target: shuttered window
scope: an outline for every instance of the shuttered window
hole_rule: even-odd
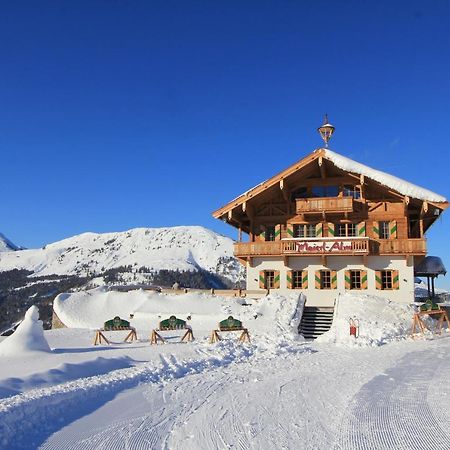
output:
[[[321,284],[321,289],[331,289],[331,271],[327,270],[322,270],[321,272],[320,270],[321,281],[320,286]]]
[[[389,239],[390,236],[389,223],[388,221],[380,221],[378,231],[379,229],[379,238],[382,239]]]
[[[393,282],[392,275],[392,271],[381,271],[381,283],[382,289],[386,289],[389,290],[393,288]]]
[[[312,237],[316,237],[316,224],[294,224],[293,227],[293,237],[298,238]]]
[[[353,237],[357,236],[357,225],[354,223],[337,223],[334,228],[335,232],[335,236],[340,237]]]
[[[295,289],[302,289],[303,287],[303,278],[302,273],[303,271],[299,270],[301,271],[292,271],[292,288]]]
[[[382,290],[399,290],[399,270],[380,270],[375,273],[376,288]]]

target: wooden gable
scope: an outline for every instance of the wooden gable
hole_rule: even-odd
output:
[[[378,209],[383,217],[390,217],[388,209],[392,211],[392,216],[405,215],[416,215],[420,218],[424,232],[433,223],[442,211],[447,207],[448,203],[432,203],[410,198],[370,178],[344,170],[336,166],[333,161],[327,158],[325,149],[318,149],[281,172],[238,197],[213,213],[214,217],[223,220],[247,233],[254,232],[258,233],[262,225],[276,225],[294,218],[301,222],[303,218],[297,216],[294,197],[298,194],[298,190],[315,188],[320,187],[349,185],[358,186],[361,192],[361,197],[371,214],[376,216]],[[363,220],[367,218],[367,212],[364,217],[361,211],[354,217],[346,217],[355,220]],[[436,215],[436,208],[440,213]]]

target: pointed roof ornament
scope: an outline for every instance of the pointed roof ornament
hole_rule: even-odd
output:
[[[328,122],[328,117],[325,113],[324,122],[322,126],[318,128],[318,131],[325,143],[325,147],[328,148],[328,142],[330,139],[335,130],[335,127]]]

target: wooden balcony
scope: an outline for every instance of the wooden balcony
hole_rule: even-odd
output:
[[[369,238],[357,238],[359,239],[343,238],[317,239],[312,238],[310,239],[288,240],[265,242],[239,243],[235,244],[234,249],[234,253],[236,257],[268,256],[295,255],[295,256],[306,255],[312,256],[317,255],[354,255],[369,254],[370,248],[370,242]]]
[[[375,243],[376,247],[375,252],[381,255],[401,254],[416,255],[425,255],[427,251],[426,248],[426,239],[422,238],[415,239],[399,239],[381,240]]]
[[[322,213],[324,210],[328,213],[337,213],[354,212],[354,199],[351,197],[324,197],[322,198],[308,198],[296,199],[296,210],[297,214],[314,213]]]
[[[352,238],[338,237],[340,238],[308,239],[298,239],[261,242],[239,243],[234,244],[234,253],[236,257],[240,258],[260,256],[289,256],[346,255],[391,255],[395,254],[412,255],[426,255],[426,239],[397,239],[376,241],[369,238]]]

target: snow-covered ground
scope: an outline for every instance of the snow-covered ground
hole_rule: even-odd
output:
[[[229,448],[250,449],[405,448],[447,448],[449,415],[447,407],[450,389],[446,380],[450,362],[446,356],[450,350],[449,334],[410,339],[405,329],[368,342],[361,334],[362,346],[348,346],[335,329],[328,340],[345,344],[338,346],[330,342],[306,342],[294,334],[303,304],[303,298],[274,296],[257,300],[247,299],[245,306],[240,299],[192,295],[174,297],[155,294],[106,292],[98,289],[86,294],[79,293],[59,298],[55,305],[59,314],[79,328],[50,330],[44,333],[52,352],[23,352],[2,358],[0,369],[0,448],[91,449],[218,449]],[[93,347],[93,327],[99,327],[105,319],[100,312],[114,316],[121,306],[121,315],[134,311],[133,325],[137,326],[139,341],[131,344],[119,343],[126,332],[109,333],[115,345]],[[188,313],[196,340],[188,344],[175,343],[175,336],[166,345],[150,346],[148,340],[150,329],[171,312],[185,319]],[[250,329],[251,344],[238,344],[236,333],[217,344],[208,344],[210,329],[231,313]],[[386,301],[374,322],[388,331],[387,322],[397,310]],[[373,308],[380,310],[381,299],[369,298]],[[356,298],[347,297],[346,304],[357,302]],[[342,306],[339,318],[348,314]],[[361,326],[368,318],[361,315]],[[4,339],[0,346],[10,346]]]

